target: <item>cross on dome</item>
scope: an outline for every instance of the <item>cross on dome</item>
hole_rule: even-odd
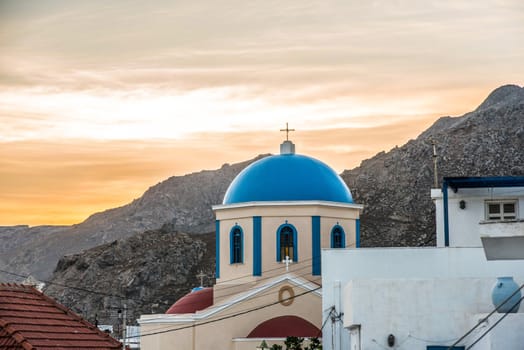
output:
[[[288,122],[286,122],[286,128],[284,129],[280,129],[281,132],[286,132],[286,141],[289,141],[289,132],[291,131],[295,131],[295,129],[289,129],[288,124]]]

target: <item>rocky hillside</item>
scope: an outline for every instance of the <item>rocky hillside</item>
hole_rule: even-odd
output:
[[[100,323],[114,324],[117,320],[115,310],[121,307],[122,298],[103,295],[107,292],[123,296],[127,299],[130,323],[141,313],[164,312],[176,300],[198,284],[196,274],[202,268],[207,276],[205,283],[211,286],[214,267],[214,233],[199,235],[193,233],[211,231],[213,219],[210,206],[220,202],[229,182],[248,162],[231,166],[227,165],[216,171],[203,172],[166,180],[147,191],[144,196],[125,207],[94,215],[83,224],[98,228],[94,237],[127,237],[60,260],[46,292],[94,321],[95,313]],[[342,176],[352,190],[355,201],[366,205],[362,217],[362,242],[363,246],[432,245],[435,241],[434,208],[429,196],[433,181],[433,171],[431,139],[436,140],[439,157],[439,180],[446,176],[524,175],[524,89],[516,86],[504,86],[494,91],[476,110],[461,117],[443,117],[416,139],[388,152],[382,152],[364,162],[357,168],[343,172]],[[151,226],[168,221],[163,229],[134,234],[142,225]],[[102,292],[100,294],[64,287],[64,285]],[[182,227],[192,234],[175,233]],[[61,228],[60,236],[69,231]],[[116,229],[119,234],[109,234]]]
[[[49,278],[59,259],[66,254],[71,254],[122,238],[129,237],[136,233],[160,228],[165,223],[173,224],[175,230],[194,234],[214,231],[214,219],[211,206],[222,202],[224,194],[230,183],[239,172],[252,162],[265,155],[262,155],[251,160],[231,165],[227,164],[216,170],[208,170],[181,176],[174,176],[148,189],[143,196],[124,206],[94,214],[80,224],[71,226],[42,226],[30,228],[26,226],[0,227],[0,237],[3,243],[0,248],[0,269],[16,272],[20,274],[31,274],[40,280]],[[0,280],[20,280],[11,275],[0,273]]]
[[[439,156],[439,176],[512,175],[524,175],[524,89],[513,84],[496,89],[476,110],[461,117],[443,117],[416,139],[388,152],[382,152],[370,159],[363,161],[359,167],[343,172],[342,176],[349,186],[356,201],[366,206],[362,216],[362,245],[367,246],[415,245],[432,245],[435,240],[435,229],[433,207],[429,195],[433,177],[431,138],[435,139]],[[237,174],[257,158],[249,161],[232,165],[226,164],[220,169],[170,178],[152,187],[140,198],[125,206],[95,214],[82,223],[69,227],[29,227],[0,228],[0,237],[3,243],[0,247],[0,268],[45,279],[49,277],[57,262],[62,256],[131,236],[136,233],[156,229],[168,222],[177,230],[193,234],[213,231],[213,217],[210,205],[220,203],[229,184]],[[12,280],[12,276],[0,274],[0,280]]]
[[[214,232],[196,236],[178,232],[169,223],[160,229],[137,234],[129,238],[118,240],[93,248],[82,253],[70,255],[60,259],[52,278],[52,283],[47,285],[45,293],[52,296],[93,322],[97,319],[100,324],[119,324],[118,312],[126,302],[128,323],[133,323],[142,313],[164,312],[179,298],[189,292],[190,288],[200,285],[200,281],[196,276],[201,271],[205,274],[204,285],[214,284]],[[74,286],[77,288],[64,288],[64,286]]]
[[[434,206],[429,195],[433,182],[433,168],[431,139],[435,140],[437,146],[439,183],[447,176],[483,176],[524,175],[524,88],[513,85],[507,85],[494,90],[477,109],[460,117],[442,117],[416,139],[386,153],[382,152],[370,159],[363,161],[359,167],[344,171],[342,176],[352,191],[355,201],[366,206],[361,218],[362,236],[362,246],[427,245],[435,244]]]

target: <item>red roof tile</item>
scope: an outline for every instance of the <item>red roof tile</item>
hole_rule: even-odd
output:
[[[200,290],[193,291],[187,294],[174,303],[166,312],[166,314],[177,314],[194,313],[201,310],[205,309],[213,304],[213,287],[208,287]]]
[[[0,284],[0,349],[19,350],[34,350],[47,349],[64,350],[79,349],[100,350],[121,349],[120,343],[64,306],[30,286],[14,284]]]

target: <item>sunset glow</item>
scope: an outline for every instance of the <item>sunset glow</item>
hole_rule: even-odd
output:
[[[92,213],[125,204],[140,196],[147,188],[169,177],[247,160],[264,153],[276,153],[284,135],[278,131],[288,122],[296,131],[291,135],[298,152],[322,159],[340,172],[359,165],[362,160],[416,137],[442,115],[457,116],[475,109],[494,88],[507,83],[524,84],[524,2],[516,0],[462,1],[254,1],[82,1],[46,0],[34,2],[7,0],[0,3],[0,225],[25,224],[76,224]]]

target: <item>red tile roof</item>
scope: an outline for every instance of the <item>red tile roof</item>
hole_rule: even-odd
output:
[[[0,349],[19,350],[30,350],[51,349],[60,350],[81,349],[98,350],[121,349],[121,343],[111,337],[64,306],[30,286],[14,284],[0,284]]]
[[[213,287],[208,287],[200,290],[193,291],[187,294],[174,303],[166,312],[166,314],[179,314],[194,313],[201,310],[205,309],[213,304]]]

